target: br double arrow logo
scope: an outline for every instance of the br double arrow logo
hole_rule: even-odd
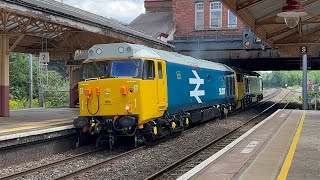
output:
[[[202,103],[202,101],[199,97],[199,96],[203,96],[205,95],[205,91],[203,90],[199,90],[200,85],[203,84],[204,84],[204,79],[201,79],[198,74],[195,70],[192,70],[193,73],[196,78],[189,78],[189,84],[195,84],[196,86],[194,90],[192,91],[190,91],[190,97],[195,97],[198,103]]]

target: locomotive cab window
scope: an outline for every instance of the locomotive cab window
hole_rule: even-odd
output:
[[[107,61],[96,62],[92,62],[84,63],[81,68],[82,76],[81,80],[86,80],[96,78],[119,78],[124,77],[137,78],[141,78],[142,62],[141,60],[105,60]]]
[[[139,69],[136,63],[132,60],[116,60],[112,62],[111,73],[111,77],[137,77],[139,73]]]
[[[207,80],[210,81],[211,79],[211,75],[209,73],[207,76]]]
[[[154,61],[148,60],[147,59],[144,63],[143,70],[143,79],[154,79],[155,75],[154,66]]]

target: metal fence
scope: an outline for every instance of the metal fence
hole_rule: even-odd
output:
[[[176,28],[176,32],[174,36],[174,40],[176,41],[183,40],[181,41],[203,40],[225,41],[228,40],[242,40],[242,32],[248,28],[243,24],[239,24],[235,27],[234,25],[230,25],[218,27],[208,26],[196,26],[198,27],[192,26],[177,26]]]

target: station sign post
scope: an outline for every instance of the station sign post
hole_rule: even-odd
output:
[[[313,92],[315,96],[315,110],[317,110],[317,97],[320,92],[319,91],[319,85],[314,85],[314,89],[313,87],[314,92]]]
[[[46,78],[46,85],[48,85],[48,64],[50,60],[49,53],[50,52],[40,52],[39,55],[39,59],[38,64],[39,68],[39,72],[38,77],[39,75],[38,87],[39,105],[39,107],[43,107],[44,105],[44,88],[42,80],[42,77],[45,76]],[[43,73],[42,66],[45,66],[45,73]]]
[[[302,64],[303,68],[302,67],[303,71],[302,72],[303,76],[302,80],[303,84],[302,91],[302,102],[303,100],[302,105],[303,103],[302,108],[303,110],[307,110],[308,108],[308,101],[307,97],[308,99],[307,90],[307,48],[305,47],[301,47],[302,60],[303,60]]]

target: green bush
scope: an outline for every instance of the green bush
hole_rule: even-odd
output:
[[[29,93],[29,76],[28,55],[21,53],[11,53],[10,56],[10,107],[12,109],[23,109],[29,107]],[[56,71],[52,70],[48,72],[48,85],[46,77],[42,77],[42,82],[45,82],[43,87],[44,105],[45,107],[64,106],[68,106],[69,100],[69,81]],[[39,81],[37,74],[38,72],[37,59],[33,59],[33,107],[39,107],[38,87]]]

